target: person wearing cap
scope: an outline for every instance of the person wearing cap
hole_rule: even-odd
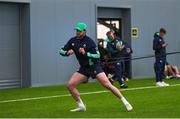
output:
[[[153,45],[153,49],[155,52],[155,58],[154,69],[156,77],[156,86],[161,86],[159,87],[165,86],[169,86],[169,84],[168,84],[163,81],[164,73],[165,66],[166,62],[166,48],[168,45],[169,44],[165,43],[164,38],[163,38],[166,33],[166,30],[163,28],[161,28],[160,31],[155,33],[154,36]]]
[[[72,96],[77,103],[77,108],[69,111],[75,112],[80,111],[86,111],[86,109],[85,105],[80,97],[80,95],[76,87],[83,82],[87,80],[88,80],[89,77],[96,78],[102,85],[108,89],[116,96],[122,101],[128,111],[130,111],[133,109],[131,105],[129,103],[123,96],[118,89],[111,84],[107,78],[100,65],[98,61],[100,57],[100,55],[98,51],[96,49],[96,45],[92,39],[86,35],[87,26],[85,23],[81,22],[75,26],[76,34],[76,36],[70,39],[64,47],[59,50],[60,55],[65,56],[71,56],[69,55],[75,54],[76,57],[79,62],[80,66],[79,70],[73,74],[67,84],[67,88],[68,88]]]

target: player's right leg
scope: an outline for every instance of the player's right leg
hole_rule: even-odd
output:
[[[125,81],[123,79],[123,63],[124,62],[120,61],[118,62],[117,62],[113,65],[115,65],[115,75],[118,80],[119,84],[120,84],[120,88],[129,88],[127,87],[129,86],[125,85]]]
[[[114,86],[112,85],[106,76],[104,72],[102,72],[98,74],[97,75],[96,77],[97,79],[102,85],[108,89],[116,96],[122,101],[128,111],[131,111],[133,108],[130,104],[123,96],[119,90]]]
[[[156,86],[161,87],[165,86],[162,84],[161,74],[161,70],[160,72],[161,68],[161,65],[159,61],[156,61],[154,64],[154,69],[156,77]],[[164,73],[164,72],[163,71],[163,73]]]
[[[84,75],[77,72],[73,74],[71,78],[68,82],[67,85],[67,87],[75,101],[77,102],[78,107],[70,111],[74,112],[81,111],[85,111],[86,109],[86,108],[83,102],[80,97],[80,95],[76,87],[77,85],[87,80],[87,77]]]
[[[180,78],[180,74],[177,66],[173,66],[174,71],[177,78]]]

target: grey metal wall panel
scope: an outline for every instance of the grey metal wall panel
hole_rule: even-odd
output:
[[[123,18],[122,10],[121,10],[117,8],[118,9],[114,8],[100,7],[99,7],[97,12],[99,13],[97,13],[99,18],[107,18],[105,17],[112,18]]]
[[[174,27],[176,27],[173,22],[175,22],[173,18],[176,16],[172,13],[174,13],[174,9],[175,1],[165,0],[167,1],[156,0],[158,1],[144,1],[138,2],[133,6],[132,11],[132,26],[135,26],[139,28],[140,32],[140,38],[137,40],[132,40],[132,44],[134,51],[133,56],[139,57],[141,56],[145,56],[150,55],[155,53],[152,49],[153,37],[154,32],[159,30],[159,28],[163,27],[167,29],[167,34],[165,38],[166,42],[170,44],[169,45],[167,49],[167,52],[176,51],[176,48],[172,46],[174,46],[175,37]],[[153,63],[154,65],[154,58],[150,58],[152,59],[147,59],[140,61],[134,61],[133,64],[133,76],[136,77],[145,77],[154,76]]]
[[[30,0],[0,0],[0,2],[9,2],[22,3],[30,3],[32,1]]]
[[[59,48],[63,46],[69,39],[75,35],[74,27],[75,23],[82,21],[84,21],[88,24],[90,24],[90,18],[91,16],[84,17],[85,15],[90,13],[90,11],[84,12],[83,10],[86,9],[88,6],[84,0],[81,0],[83,6],[79,8],[83,11],[79,11],[78,6],[81,5],[77,3],[72,0],[61,0],[63,1],[56,0],[52,1],[46,0],[39,0],[37,1],[32,1],[31,6],[31,20],[31,44],[32,60],[31,58],[32,64],[32,85],[44,85],[53,84],[66,83],[74,71],[76,71],[78,67],[78,65],[77,61],[74,56],[73,56],[69,58],[64,58],[60,56],[58,52]],[[90,27],[88,27],[88,34],[90,34]],[[40,3],[44,3],[43,4],[39,6]],[[78,15],[80,17],[75,17]]]
[[[175,18],[176,22],[174,24],[176,25],[175,30],[176,28],[176,37],[175,35],[176,42],[174,46],[175,47],[177,48],[177,51],[180,51],[180,46],[179,48],[180,40],[180,35],[179,37],[180,29],[180,23],[179,25],[180,17],[180,11],[179,13],[180,9],[180,6],[179,8],[180,4],[180,1],[178,0],[177,0],[175,9],[175,13],[176,17]],[[178,65],[179,70],[180,68],[180,61],[179,63],[180,59],[180,54],[177,54],[177,56],[175,64]]]
[[[175,20],[176,16],[175,11],[176,4],[178,0],[110,0],[112,1],[106,0],[31,0],[31,46],[32,86],[58,84],[64,84],[68,79],[71,75],[76,70],[78,66],[77,62],[74,57],[66,58],[60,57],[58,53],[59,47],[66,43],[69,38],[74,35],[73,27],[76,22],[83,21],[87,23],[88,27],[88,33],[95,41],[96,37],[96,6],[113,7],[131,8],[131,25],[138,27],[140,32],[140,36],[138,40],[132,40],[132,46],[134,50],[133,56],[145,56],[153,53],[152,46],[153,35],[155,31],[159,30],[160,27],[164,27],[167,29],[168,33],[165,39],[166,39],[169,44],[168,52],[179,50],[178,46],[174,46],[174,42],[177,42],[178,36],[176,31],[178,22]],[[153,66],[154,60],[153,58],[140,61],[133,61],[133,67],[132,71],[134,77],[143,77],[154,76]],[[171,59],[173,63],[178,61],[176,55],[175,58]]]
[[[30,48],[31,50],[30,45],[31,45],[30,38],[30,5],[28,4],[20,4],[20,21],[21,25],[20,29],[21,37],[21,55],[22,53],[21,57],[22,61],[21,65],[22,73],[21,71],[22,75],[22,87],[27,87],[31,86],[31,61],[30,61],[31,59]]]
[[[13,81],[12,82],[16,81],[19,82],[18,86],[20,86],[21,73],[20,66],[20,35],[19,12],[19,6],[16,4],[10,4],[0,3],[0,44],[0,83],[3,85],[8,85],[4,83]],[[2,81],[3,83],[3,84],[1,83]]]
[[[31,12],[34,13],[31,17],[31,29],[32,27],[31,34],[31,49],[32,55],[31,53],[32,60],[31,58],[32,64],[32,75],[33,73],[32,80],[32,84],[35,85],[45,85],[54,83],[57,78],[56,77],[56,66],[55,55],[57,51],[55,49],[55,16],[55,12],[54,7],[55,9],[55,5],[54,1],[46,0],[38,0],[31,3]]]

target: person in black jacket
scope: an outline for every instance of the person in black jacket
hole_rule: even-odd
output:
[[[166,60],[166,48],[168,45],[169,44],[165,43],[164,38],[163,38],[166,33],[166,30],[163,28],[161,28],[160,31],[155,33],[154,36],[153,45],[153,49],[155,52],[155,58],[154,69],[156,76],[156,86],[169,86],[169,84],[165,83],[163,80],[165,66]]]
[[[132,48],[130,46],[127,42],[123,41],[123,43],[125,46],[125,47],[122,51],[123,56],[124,60],[124,65],[125,69],[124,67],[123,79],[126,81],[128,81],[131,75],[131,71],[130,73],[131,69],[131,55],[133,52]]]
[[[63,56],[71,56],[69,55],[75,54],[76,57],[79,62],[80,66],[79,70],[73,74],[70,80],[68,81],[67,86],[67,87],[72,95],[72,96],[77,103],[78,105],[78,107],[70,111],[74,112],[81,111],[86,111],[86,108],[84,104],[76,87],[79,84],[83,82],[89,78],[89,77],[96,78],[102,85],[108,89],[116,96],[122,101],[128,111],[130,111],[133,109],[131,105],[129,103],[123,96],[117,88],[110,83],[102,69],[98,62],[98,61],[100,57],[99,51],[96,50],[96,45],[92,39],[86,35],[86,32],[87,26],[85,23],[81,22],[75,26],[76,34],[76,36],[70,39],[64,47],[60,49],[59,53]]]

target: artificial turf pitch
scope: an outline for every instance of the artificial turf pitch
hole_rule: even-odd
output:
[[[74,117],[79,118],[180,118],[180,80],[166,80],[171,85],[177,85],[175,86],[164,87],[162,88],[151,87],[149,86],[154,86],[154,79],[143,79],[139,80],[131,80],[127,82],[128,87],[129,86],[128,90],[122,90],[123,94],[133,106],[134,110],[128,113],[123,105],[112,93],[108,92],[103,92],[83,95],[81,96],[87,108],[87,112],[71,112],[68,110],[75,108],[76,104],[72,98],[65,94],[69,94],[65,86],[60,86],[40,87],[32,88],[12,89],[0,90],[0,118],[58,118],[70,118]],[[89,83],[87,84],[83,84],[77,87],[81,93],[102,91],[107,90],[98,83]],[[1,101],[13,100],[26,99],[40,97],[47,97],[49,96],[57,96],[57,97],[51,97],[43,99],[38,99],[21,101],[7,102],[3,102]],[[150,87],[151,88],[138,88],[140,87]],[[65,96],[58,96],[56,95],[65,95]],[[117,82],[115,85],[118,86]]]

